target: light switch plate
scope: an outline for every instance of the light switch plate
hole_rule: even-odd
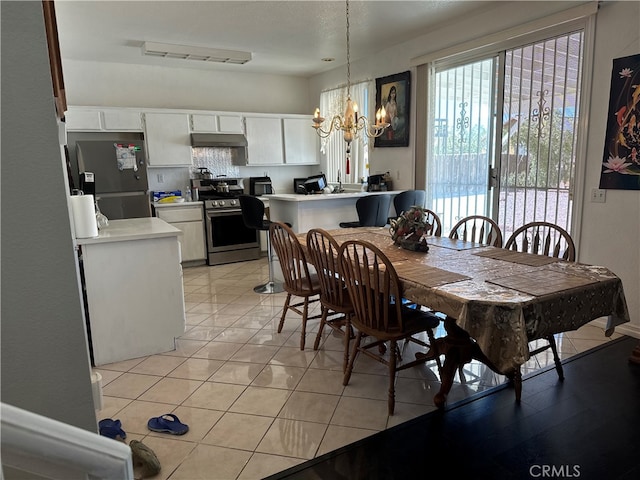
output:
[[[591,197],[591,202],[594,203],[605,203],[606,201],[606,190],[602,189],[593,188],[592,190]]]

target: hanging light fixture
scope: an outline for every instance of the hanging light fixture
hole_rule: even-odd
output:
[[[365,115],[358,116],[358,105],[350,99],[350,34],[349,11],[349,0],[346,0],[346,41],[347,63],[347,98],[344,116],[336,115],[329,122],[328,131],[322,128],[325,120],[320,114],[319,108],[315,109],[313,120],[313,127],[321,138],[326,138],[334,131],[339,132],[343,132],[343,137],[346,143],[346,174],[350,174],[350,164],[351,142],[359,137],[359,133],[363,132],[367,137],[372,138],[379,137],[390,124],[385,122],[386,114],[384,107],[381,107],[376,113],[376,121],[375,125],[370,125]]]

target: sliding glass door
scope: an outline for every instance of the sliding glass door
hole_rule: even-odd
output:
[[[475,214],[490,216],[499,223],[505,239],[519,226],[530,221],[549,221],[571,231],[571,223],[580,99],[584,34],[582,30],[502,51],[488,58],[475,59],[458,65],[434,68],[430,80],[429,145],[427,167],[428,207],[437,212],[443,222],[443,232],[447,232],[462,217]]]
[[[492,204],[491,187],[489,183],[489,174],[493,165],[494,125],[496,101],[497,58],[490,58],[436,72],[433,77],[431,123],[429,160],[427,164],[427,206],[439,215],[443,223],[443,232],[448,232],[459,219],[469,215],[490,215]]]

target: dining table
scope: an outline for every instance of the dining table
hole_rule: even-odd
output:
[[[458,367],[474,359],[481,361],[494,371],[507,377],[515,383],[516,399],[520,401],[521,381],[520,367],[529,359],[529,342],[562,332],[573,331],[598,318],[606,317],[605,335],[610,337],[616,326],[630,321],[621,279],[606,267],[567,261],[557,258],[515,251],[447,237],[427,236],[428,252],[408,250],[396,245],[386,227],[357,227],[328,230],[329,234],[340,244],[349,240],[365,240],[378,247],[391,261],[399,277],[404,299],[443,315],[446,335],[439,339],[439,351],[445,355],[441,376],[441,387],[433,401],[439,408],[444,405]],[[306,232],[296,235],[302,246],[306,249]]]

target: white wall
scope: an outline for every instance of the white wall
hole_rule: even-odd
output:
[[[307,80],[301,77],[274,75],[208,71],[185,68],[167,68],[155,66],[63,60],[64,78],[68,104],[75,106],[108,106],[191,109],[263,113],[312,114]]]
[[[591,189],[598,188],[604,149],[612,66],[613,59],[640,53],[640,31],[637,24],[640,19],[640,2],[634,1],[605,3],[598,11],[597,20],[590,109],[587,138],[587,165],[585,181],[585,194],[580,249],[580,260],[589,263],[605,265],[622,278],[627,302],[632,318],[632,325],[618,327],[616,331],[640,337],[640,250],[637,246],[637,241],[640,237],[640,191],[620,190],[607,190],[605,204],[588,202]]]
[[[66,172],[63,165],[52,93],[52,87],[45,36],[42,6],[40,2],[1,2],[2,80],[2,311],[1,362],[2,402],[94,432],[97,428],[91,389],[89,358],[67,202]]]

